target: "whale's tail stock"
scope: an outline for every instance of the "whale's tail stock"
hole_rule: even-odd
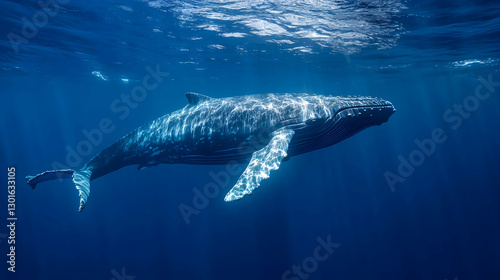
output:
[[[71,169],[55,170],[46,171],[42,173],[38,174],[34,176],[26,176],[27,182],[34,190],[38,183],[42,182],[59,179],[67,179],[72,178],[73,181],[79,193],[80,201],[79,211],[83,210],[87,202],[88,197],[90,193],[90,183],[92,171],[85,167],[78,171],[76,171]]]

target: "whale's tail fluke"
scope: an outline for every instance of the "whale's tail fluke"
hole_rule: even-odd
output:
[[[79,211],[83,210],[87,202],[90,191],[90,180],[92,172],[88,169],[84,168],[78,171],[70,169],[58,170],[54,170],[46,171],[35,176],[26,176],[27,182],[34,190],[38,183],[58,179],[67,179],[72,178],[78,191],[79,191],[80,201]]]

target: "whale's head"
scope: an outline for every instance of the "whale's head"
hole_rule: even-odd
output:
[[[395,111],[394,107],[390,102],[377,98],[358,96],[353,97],[350,96],[346,97],[332,97],[330,103],[331,112],[324,122],[321,128],[327,136],[325,141],[331,141],[333,144],[343,140],[371,126],[381,125],[382,123],[387,122],[390,117]]]
[[[348,124],[355,127],[364,128],[375,125],[380,125],[385,122],[387,122],[389,118],[395,111],[394,105],[388,101],[378,98],[359,96],[355,96],[353,97],[350,96],[346,97],[332,97],[329,99],[331,111],[325,122],[329,125],[333,125]]]
[[[307,145],[313,145],[317,148],[326,147],[335,144],[371,126],[376,126],[388,121],[391,115],[395,112],[395,108],[390,102],[377,98],[357,96],[353,97],[349,96],[345,97],[333,97],[329,96],[319,100],[320,106],[315,106],[315,112],[308,118],[303,120],[303,126],[298,132],[297,139],[298,153],[302,153],[301,149],[307,150]]]

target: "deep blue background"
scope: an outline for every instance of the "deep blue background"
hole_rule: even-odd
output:
[[[113,279],[113,270],[142,279],[281,279],[284,272],[313,254],[318,237],[342,244],[308,279],[500,279],[500,178],[499,86],[455,131],[443,118],[444,112],[474,94],[481,76],[499,82],[500,8],[496,1],[406,2],[399,16],[391,19],[402,25],[396,45],[388,49],[367,47],[349,55],[318,47],[313,54],[289,51],[256,37],[224,38],[179,24],[173,12],[156,10],[142,2],[125,3],[134,9],[133,14],[117,8],[124,3],[70,3],[15,54],[6,38],[8,32],[20,32],[23,16],[31,17],[37,10],[37,3],[28,1],[1,1],[0,24],[1,154],[4,185],[0,202],[2,217],[6,214],[6,166],[15,166],[17,174],[17,265],[15,274],[6,271],[7,242],[0,238],[2,275],[10,279]],[[24,177],[50,169],[54,160],[65,164],[66,147],[75,147],[84,137],[81,130],[97,128],[100,120],[110,118],[115,127],[81,164],[136,127],[186,105],[184,93],[189,91],[218,97],[271,92],[304,92],[320,94],[377,96],[392,101],[397,110],[388,123],[367,130],[335,146],[292,158],[271,175],[253,195],[234,203],[223,202],[226,187],[187,226],[178,209],[180,203],[192,205],[193,190],[213,181],[209,174],[225,170],[225,166],[162,165],[141,171],[128,167],[93,181],[91,195],[86,209],[79,214],[77,193],[70,181],[44,183],[33,192],[24,182]],[[406,158],[416,147],[414,140],[429,138],[434,128],[442,128],[448,137],[393,193],[384,179],[384,171],[397,172],[399,154]],[[113,101],[140,84],[147,65],[169,72],[169,76],[123,120],[109,108]],[[222,44],[226,49],[205,48],[211,44]],[[99,79],[92,71],[100,71],[108,80]],[[156,27],[164,29],[163,33],[151,32]],[[249,52],[240,52],[236,46],[243,46]],[[202,40],[187,39],[200,36]]]

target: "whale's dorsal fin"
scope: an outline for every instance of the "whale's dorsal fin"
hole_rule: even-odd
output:
[[[287,152],[289,144],[292,139],[294,134],[294,130],[283,128],[274,132],[272,138],[267,146],[253,153],[252,157],[249,164],[232,189],[227,194],[224,199],[227,202],[241,199],[244,195],[251,194],[253,190],[259,187],[261,181],[268,178],[271,170],[278,170],[283,158],[287,157]]]
[[[202,102],[212,99],[211,97],[204,95],[192,92],[189,92],[185,94],[188,100],[189,105],[196,105]]]

